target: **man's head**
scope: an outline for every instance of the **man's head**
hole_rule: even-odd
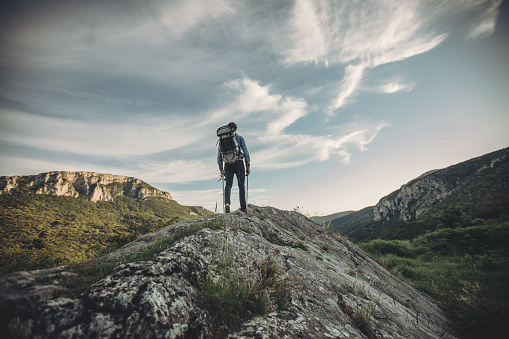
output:
[[[235,131],[237,130],[237,125],[233,122],[231,122],[227,125],[230,127]]]

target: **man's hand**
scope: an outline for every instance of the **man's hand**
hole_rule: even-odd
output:
[[[224,176],[224,170],[220,168],[220,170],[219,168],[221,178],[225,177]]]
[[[250,172],[250,164],[246,162],[246,175],[249,176]]]

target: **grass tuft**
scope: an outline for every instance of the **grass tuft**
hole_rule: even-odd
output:
[[[280,279],[280,274],[275,262],[272,258],[268,258],[260,265],[257,279],[250,281],[235,275],[229,275],[223,274],[215,279],[211,275],[199,285],[203,298],[203,305],[213,317],[213,321],[218,328],[225,327],[232,329],[238,329],[243,322],[252,317],[258,315],[264,315],[279,309],[283,309],[287,308],[291,301],[290,278]]]

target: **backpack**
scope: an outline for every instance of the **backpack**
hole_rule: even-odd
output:
[[[217,135],[219,139],[218,141],[220,149],[224,163],[229,164],[235,163],[237,160],[241,159],[242,152],[241,151],[237,139],[236,134],[230,126],[226,125],[221,127],[217,129]]]

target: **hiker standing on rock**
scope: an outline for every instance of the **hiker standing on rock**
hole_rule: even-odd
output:
[[[221,175],[226,181],[226,186],[224,200],[226,214],[230,212],[231,198],[231,190],[233,183],[233,176],[236,175],[239,189],[239,198],[242,212],[247,213],[245,182],[245,177],[250,174],[250,158],[244,138],[236,133],[237,125],[232,121],[228,125],[221,127],[216,131],[219,138],[219,144],[217,156],[217,161]],[[225,166],[223,167],[223,161]]]

